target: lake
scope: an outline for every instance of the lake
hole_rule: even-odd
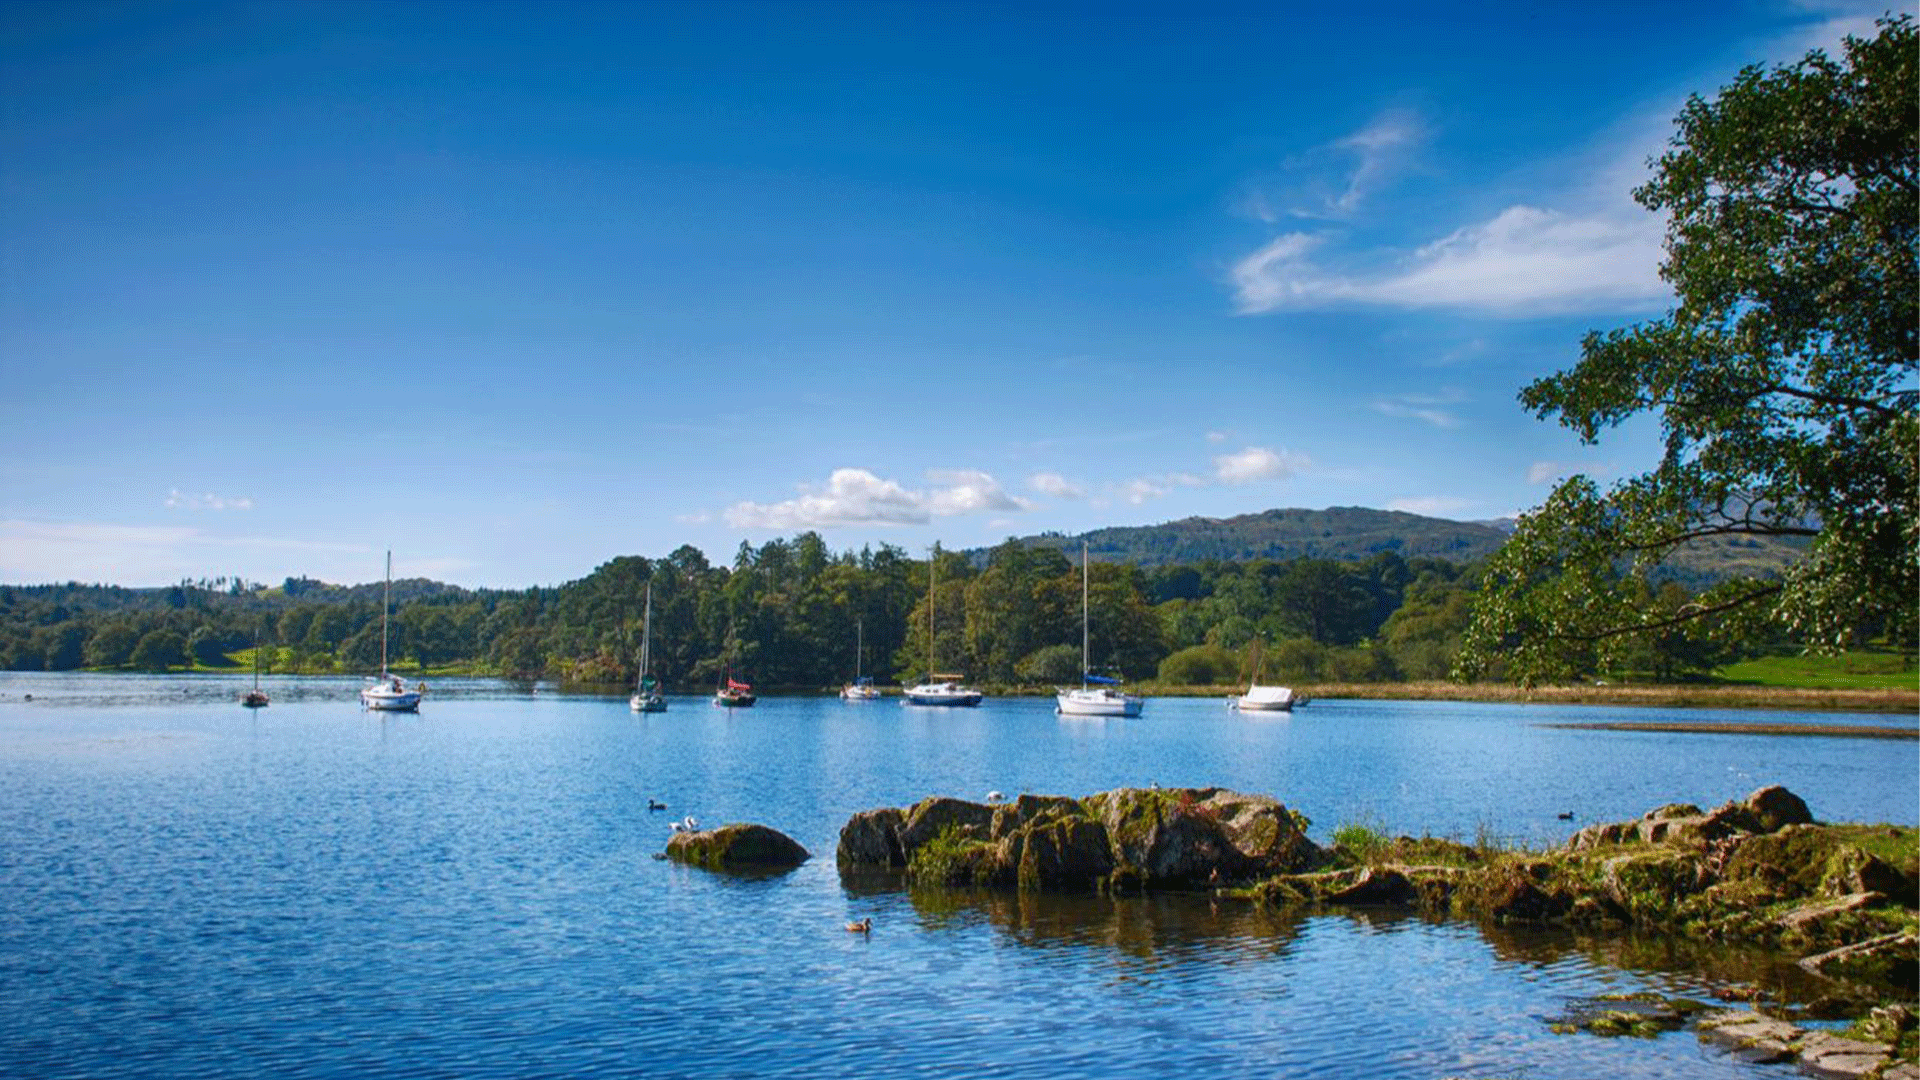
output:
[[[234,702],[250,678],[12,674],[0,687],[0,1076],[814,1077],[879,1076],[1760,1077],[1793,1071],[1738,1063],[1684,1033],[1647,1040],[1552,1035],[1547,1024],[1573,997],[1646,989],[1703,996],[1733,981],[1802,986],[1781,960],[1669,940],[1485,930],[1474,924],[1368,914],[1280,915],[1200,896],[1047,897],[843,888],[832,860],[838,831],[852,813],[941,793],[982,800],[989,790],[1081,795],[1125,785],[1216,785],[1275,796],[1312,819],[1316,840],[1351,822],[1395,832],[1544,843],[1675,800],[1710,806],[1777,782],[1803,796],[1818,818],[1916,824],[1920,748],[1909,741],[1554,730],[1542,722],[1652,719],[1672,713],[1591,707],[1320,700],[1290,716],[1237,715],[1212,699],[1152,699],[1139,720],[1056,718],[1050,699],[992,699],[975,711],[776,697],[739,712],[676,696],[666,714],[635,716],[622,698],[567,695],[488,680],[435,680],[419,715],[362,713],[354,679],[269,678],[272,707],[248,712]],[[673,820],[691,813],[707,824],[760,821],[797,838],[816,858],[792,874],[753,879],[657,862]],[[1905,724],[1915,719],[1700,710],[1688,719]],[[841,926],[871,916],[870,938]]]

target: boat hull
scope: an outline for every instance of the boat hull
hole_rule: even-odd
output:
[[[839,693],[842,699],[848,701],[873,701],[881,699],[883,695],[879,689],[871,686],[847,686]]]
[[[984,698],[984,694],[975,690],[947,685],[937,686],[923,686],[908,687],[903,693],[903,699],[908,704],[937,707],[977,707]]]
[[[713,700],[715,705],[728,708],[739,708],[752,707],[757,701],[756,696],[751,694],[738,694],[718,693]]]
[[[663,696],[657,695],[646,696],[635,694],[630,697],[630,709],[635,712],[644,713],[658,713],[667,711],[667,704]]]
[[[1239,696],[1233,699],[1234,706],[1241,711],[1256,712],[1290,712],[1294,703],[1294,695],[1289,687],[1252,686],[1247,694]]]
[[[380,689],[370,689],[361,691],[361,700],[365,708],[380,711],[417,711],[421,700],[421,694],[416,691],[396,691]]]
[[[1086,690],[1072,690],[1059,692],[1056,697],[1056,712],[1062,715],[1109,717],[1136,717],[1140,715],[1144,704],[1144,698],[1112,691]]]
[[[255,690],[243,696],[240,703],[246,708],[260,708],[268,706],[270,702],[266,694]]]

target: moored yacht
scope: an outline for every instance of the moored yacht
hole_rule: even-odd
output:
[[[1119,680],[1092,674],[1089,670],[1089,628],[1090,618],[1088,550],[1083,540],[1083,597],[1082,686],[1077,689],[1057,688],[1056,710],[1060,715],[1138,717],[1144,705],[1144,698],[1118,690]]]
[[[360,690],[360,697],[364,708],[382,711],[417,711],[422,697],[422,689],[408,689],[399,676],[390,673],[388,669],[388,623],[390,607],[391,572],[391,551],[386,554],[386,576],[383,590],[381,673],[377,682]]]

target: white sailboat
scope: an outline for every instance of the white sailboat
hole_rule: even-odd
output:
[[[863,624],[861,620],[856,620],[856,672],[854,680],[842,688],[840,695],[844,701],[866,701],[877,700],[883,696],[879,688],[873,685],[873,678],[862,675],[863,648]]]
[[[635,691],[630,698],[630,709],[635,712],[646,713],[665,712],[668,706],[658,683],[650,674],[650,640],[651,584],[650,580],[646,587],[643,620],[643,638],[640,663]]]
[[[422,695],[419,689],[407,689],[400,678],[388,672],[388,622],[390,606],[391,571],[391,552],[388,550],[386,560],[386,578],[383,590],[381,672],[378,683],[361,689],[360,696],[364,708],[385,711],[417,711]]]
[[[963,676],[956,674],[939,674],[935,671],[934,648],[936,627],[934,616],[935,586],[934,577],[938,548],[937,543],[929,559],[929,586],[928,609],[929,615],[928,648],[929,653],[928,676],[924,682],[906,688],[903,692],[903,703],[926,706],[971,707],[979,705],[984,696],[980,691],[960,685]]]
[[[1262,661],[1260,638],[1254,641],[1254,662],[1252,675],[1247,693],[1230,699],[1232,707],[1241,711],[1272,712],[1291,712],[1296,696],[1290,688],[1282,686],[1264,686],[1258,683]]]
[[[254,665],[252,690],[242,696],[241,703],[248,708],[259,708],[268,706],[270,702],[269,696],[260,688],[261,663],[259,639],[256,633],[253,645],[253,657]]]
[[[1141,713],[1145,699],[1135,695],[1126,694],[1118,689],[1118,680],[1094,675],[1090,672],[1089,639],[1090,608],[1089,595],[1089,559],[1087,546],[1083,540],[1083,585],[1082,686],[1077,689],[1056,688],[1057,713],[1064,715],[1138,717]]]

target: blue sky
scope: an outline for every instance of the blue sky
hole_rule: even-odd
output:
[[[1014,534],[1354,504],[1474,520],[1515,514],[1576,470],[1608,481],[1652,463],[1652,431],[1642,423],[1590,448],[1518,408],[1517,388],[1575,360],[1581,334],[1660,315],[1659,222],[1629,200],[1688,92],[1712,93],[1747,62],[1786,62],[1872,28],[1872,4],[1628,2],[1601,4],[1366,5],[396,4],[0,4],[0,362],[9,418],[0,428],[0,581],[156,584],[206,576],[373,581],[391,547],[397,573],[500,588],[565,582],[620,554],[662,555],[687,542],[725,562],[738,544],[816,529],[836,548],[989,544]]]

